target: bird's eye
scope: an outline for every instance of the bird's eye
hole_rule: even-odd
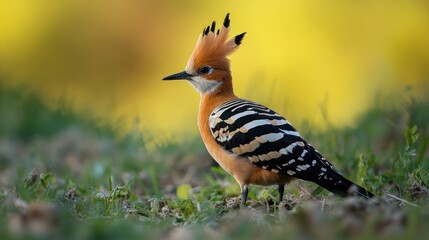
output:
[[[204,75],[212,73],[214,69],[212,67],[208,66],[204,66],[200,68],[199,71],[200,74],[204,74]]]

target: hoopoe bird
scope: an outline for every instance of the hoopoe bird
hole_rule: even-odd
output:
[[[187,80],[200,94],[200,101],[198,115],[198,128],[204,143],[209,153],[225,171],[232,175],[239,184],[241,189],[241,202],[244,206],[247,200],[249,185],[278,185],[279,201],[283,201],[284,185],[295,178],[313,182],[330,191],[341,196],[355,195],[369,198],[374,196],[371,192],[343,177],[313,146],[308,143],[286,119],[272,110],[258,103],[239,98],[234,94],[230,64],[228,56],[235,51],[242,42],[245,32],[229,39],[230,21],[228,12],[221,28],[216,31],[216,21],[204,28],[186,65],[185,71],[165,77],[163,80]]]

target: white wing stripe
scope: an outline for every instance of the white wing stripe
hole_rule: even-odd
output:
[[[288,135],[292,135],[295,136],[300,137],[300,134],[296,131],[290,131],[281,129],[282,132]]]
[[[267,125],[271,125],[272,123],[269,121],[265,119],[257,119],[259,120],[255,120],[245,124],[242,128],[244,128],[248,131],[259,126]]]
[[[232,124],[237,120],[242,117],[254,114],[256,114],[256,112],[254,111],[243,111],[245,112],[241,112],[236,114],[232,116],[227,120],[225,122],[229,124]]]
[[[280,150],[279,152],[285,155],[289,155],[287,154],[292,153],[295,146],[304,146],[304,142],[301,141],[297,141],[297,142],[292,143],[286,147],[281,149]]]

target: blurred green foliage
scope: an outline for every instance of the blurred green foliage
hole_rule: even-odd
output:
[[[49,137],[65,129],[76,125],[87,131],[97,134],[101,134],[112,137],[116,134],[110,126],[101,126],[94,123],[89,112],[86,116],[82,114],[77,115],[71,112],[68,106],[64,103],[59,103],[57,109],[52,109],[46,106],[36,94],[29,92],[24,88],[7,88],[0,84],[0,136],[7,137],[11,137],[23,141],[31,141],[38,137]]]

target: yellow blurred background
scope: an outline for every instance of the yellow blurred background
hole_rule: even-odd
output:
[[[36,92],[51,108],[66,107],[75,112],[88,112],[101,124],[109,124],[122,131],[136,128],[153,133],[159,138],[176,138],[190,132],[197,134],[196,119],[199,96],[186,82],[162,82],[163,77],[183,70],[200,32],[215,19],[220,25],[227,11],[231,13],[232,34],[248,32],[239,50],[231,56],[236,95],[265,104],[282,114],[298,126],[304,120],[308,120],[315,129],[323,128],[325,116],[334,125],[352,124],[355,117],[374,103],[374,96],[378,93],[391,95],[410,94],[417,98],[426,95],[429,88],[429,2],[423,0],[393,1],[389,0],[369,1],[314,0],[232,1],[221,0],[213,1],[184,0],[178,1],[133,0],[113,1],[91,0],[63,1],[2,0],[0,6],[0,84],[10,87],[19,87],[29,92]],[[410,86],[412,91],[404,92]]]

